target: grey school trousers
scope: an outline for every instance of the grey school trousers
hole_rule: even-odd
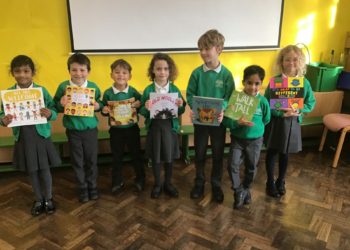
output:
[[[257,170],[257,166],[263,141],[263,137],[255,139],[243,139],[235,137],[231,135],[231,142],[229,159],[228,164],[228,172],[232,182],[232,189],[235,190],[241,187],[240,172],[240,166],[244,160],[244,166],[245,166],[243,183],[242,184],[243,188],[250,188],[256,174]]]
[[[71,161],[77,177],[78,183],[80,189],[87,189],[91,190],[96,189],[97,185],[97,181],[98,171],[97,164],[98,142],[98,132],[97,128],[90,129],[81,131],[75,130],[66,130],[67,137],[69,142],[70,152]]]

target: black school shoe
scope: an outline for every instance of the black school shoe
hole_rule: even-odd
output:
[[[190,194],[190,198],[193,199],[197,199],[203,197],[204,193],[204,185],[200,185],[196,184],[192,189]]]
[[[137,192],[141,192],[144,191],[145,185],[145,180],[135,180],[134,185],[135,189]]]
[[[218,203],[222,203],[224,199],[224,195],[222,190],[221,187],[217,186],[213,186],[215,187],[212,187],[212,196],[213,200],[217,202]]]
[[[166,194],[171,197],[177,198],[179,195],[178,190],[171,184],[164,184],[163,189],[165,194]]]
[[[275,198],[280,198],[280,194],[277,189],[274,183],[272,184],[266,184],[266,193],[267,195],[272,197]]]
[[[246,195],[244,199],[244,205],[246,205],[251,204],[252,200],[251,198],[251,194],[249,189],[245,189],[246,193]]]
[[[243,207],[245,199],[246,199],[247,194],[247,190],[242,188],[238,188],[240,189],[235,190],[234,196],[234,200],[233,207],[235,209],[239,209]]]
[[[89,200],[89,194],[87,189],[80,189],[79,194],[79,202],[84,203],[88,202]]]
[[[125,187],[125,185],[122,181],[120,184],[114,185],[113,185],[112,189],[112,193],[115,194],[117,194],[123,191]]]
[[[159,197],[162,191],[162,187],[160,186],[155,186],[157,185],[153,186],[153,188],[151,192],[151,198],[154,199],[160,198]]]
[[[278,192],[280,195],[281,196],[285,195],[286,191],[285,185],[285,181],[283,180],[284,181],[280,181],[278,178],[275,183],[276,188]]]
[[[44,205],[44,201],[34,201],[31,211],[31,213],[33,216],[37,216],[44,212],[45,210]]]
[[[92,188],[94,189],[89,189],[89,199],[92,200],[98,200],[99,198],[99,193],[97,189],[98,188]]]
[[[44,203],[45,212],[48,214],[52,214],[54,213],[56,209],[53,199],[51,198],[52,199],[45,200]]]

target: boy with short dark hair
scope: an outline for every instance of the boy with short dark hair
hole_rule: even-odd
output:
[[[79,188],[79,201],[84,203],[90,200],[97,200],[99,196],[97,188],[97,179],[98,173],[97,162],[98,140],[98,131],[97,129],[98,121],[95,113],[92,117],[84,116],[79,116],[63,115],[63,124],[66,129],[70,151],[70,158],[77,177]],[[95,97],[93,102],[94,110],[98,112],[103,103],[99,100],[101,94],[97,85],[93,82],[86,80],[90,72],[90,60],[85,54],[76,53],[69,57],[67,64],[71,79],[63,82],[59,86],[56,92],[54,99],[58,112],[64,112],[64,108],[68,102],[68,98],[65,93],[67,86],[77,86],[83,88],[95,88]],[[73,109],[71,111],[73,115]]]
[[[117,193],[123,190],[125,185],[122,176],[122,164],[125,146],[126,144],[131,155],[136,178],[135,179],[135,187],[138,192],[144,190],[145,180],[145,176],[140,144],[140,129],[137,123],[132,122],[132,123],[117,125],[113,125],[110,121],[110,145],[113,156],[114,164],[112,170],[112,192]],[[119,59],[111,64],[111,77],[114,81],[113,85],[104,92],[102,101],[104,106],[101,113],[108,116],[110,114],[111,110],[107,103],[110,101],[121,101],[134,98],[134,100],[130,107],[139,108],[141,104],[140,102],[141,96],[137,90],[128,84],[128,82],[131,78],[131,74],[132,68],[130,64],[123,59]]]
[[[236,209],[242,208],[244,204],[251,204],[251,199],[250,188],[256,174],[258,161],[259,161],[261,148],[262,147],[265,125],[269,123],[271,115],[270,114],[270,105],[266,98],[259,93],[265,74],[264,69],[257,65],[251,65],[244,69],[243,85],[244,87],[243,92],[249,96],[253,96],[259,99],[259,103],[251,121],[246,121],[243,117],[238,120],[233,120],[227,117],[224,117],[223,124],[231,130],[231,142],[229,159],[228,164],[228,171],[232,184],[232,188],[234,191],[234,200],[233,207]],[[240,165],[244,159],[245,168],[243,181],[240,180]]]
[[[193,71],[190,78],[186,93],[188,103],[192,110],[192,104],[193,96],[200,96],[205,97],[220,98],[224,99],[223,109],[227,108],[227,103],[234,88],[234,81],[231,72],[223,65],[219,62],[219,56],[223,49],[225,39],[223,35],[216,30],[209,30],[200,37],[198,41],[198,47],[204,63]],[[221,203],[224,199],[224,195],[221,188],[221,183],[223,168],[223,159],[226,129],[221,123],[220,127],[201,125],[194,125],[194,137],[195,157],[196,173],[195,184],[190,195],[192,199],[201,198],[204,194],[205,177],[204,170],[207,146],[209,137],[211,142],[213,163],[212,161],[211,183],[213,199],[217,202]],[[223,118],[223,111],[218,118],[220,123]]]

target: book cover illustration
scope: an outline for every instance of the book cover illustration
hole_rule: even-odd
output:
[[[153,119],[168,119],[178,117],[178,107],[176,103],[176,101],[178,98],[178,93],[170,93],[164,94],[156,93],[152,92],[151,94],[150,92],[150,102],[151,106],[150,111],[150,118]]]
[[[12,127],[28,125],[42,124],[47,123],[47,118],[40,115],[40,109],[45,107],[43,96],[42,88],[26,88],[28,89],[23,89],[7,90],[1,91],[1,95],[2,103],[4,109],[5,115],[12,114],[13,118],[12,122],[7,127]]]
[[[228,103],[228,106],[224,113],[224,116],[234,120],[238,120],[242,118],[247,121],[251,121],[253,118],[254,113],[255,113],[259,103],[259,98],[245,94],[244,92],[233,91]]]
[[[95,89],[93,88],[83,88],[76,86],[68,86],[67,85],[65,94],[66,94],[68,101],[64,109],[64,113],[65,115],[76,116],[81,116],[90,117],[94,116]]]
[[[217,98],[202,97],[198,96],[193,96],[192,110],[194,115],[193,122],[193,124],[195,124],[213,126],[219,126],[218,117],[221,112],[223,108],[223,99]]]
[[[299,109],[303,108],[304,102],[304,77],[274,77],[270,79],[270,105],[271,109],[291,108],[292,107],[295,109]]]
[[[137,112],[136,108],[132,107],[132,105],[135,101],[135,97],[124,100],[118,101],[108,101],[108,105],[110,109],[110,125],[113,126],[117,126],[126,125],[130,124],[137,123]]]

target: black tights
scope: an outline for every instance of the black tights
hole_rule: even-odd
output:
[[[172,162],[167,162],[169,163],[164,163],[164,182],[166,185],[170,185],[171,184],[172,170]],[[161,169],[161,164],[159,163],[153,163],[152,161],[152,165],[155,182],[155,186],[161,186],[161,173],[160,175]]]
[[[35,196],[36,200],[39,201],[43,200],[44,198],[48,200],[53,198],[52,197],[52,179],[50,171],[50,169],[41,169],[43,170],[39,170],[32,172],[30,172],[29,175],[32,186]]]
[[[272,185],[274,182],[274,167],[277,156],[279,155],[279,171],[277,180],[280,181],[284,181],[287,169],[288,161],[288,153],[282,154],[284,153],[279,153],[278,150],[274,149],[269,149],[267,150],[266,159],[266,163],[267,181],[267,185]]]

